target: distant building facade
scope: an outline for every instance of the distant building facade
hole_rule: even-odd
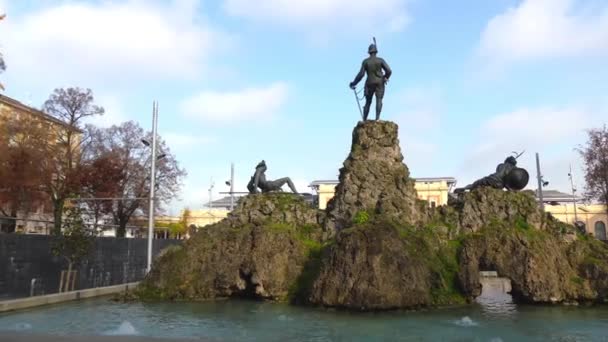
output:
[[[218,207],[219,208],[197,209],[190,209],[190,217],[188,221],[189,225],[193,224],[200,228],[208,225],[216,223],[227,217],[229,210],[228,208],[224,208]]]
[[[543,201],[545,205],[545,211],[551,213],[556,219],[573,225],[578,222],[583,224],[587,233],[591,234],[600,240],[607,241],[608,215],[606,205],[600,204],[592,204],[584,203],[582,198],[573,197],[572,195],[553,190],[543,190]]]
[[[447,205],[449,193],[452,191],[456,184],[456,179],[452,177],[433,177],[429,178],[415,178],[415,188],[418,194],[418,198],[429,202],[429,207]]]
[[[335,187],[339,184],[339,180],[316,180],[309,184],[309,187],[313,189],[313,192],[316,192],[316,204],[319,209],[326,209],[329,200],[334,197],[335,193]]]
[[[190,209],[190,215],[187,220],[186,232],[178,234],[178,236],[171,236],[170,225],[182,222],[184,211],[180,212],[179,216],[174,216],[164,215],[155,217],[154,238],[159,239],[175,238],[180,239],[188,239],[192,233],[198,229],[220,221],[228,216],[229,210],[222,208],[214,209]],[[127,237],[137,237],[146,238],[148,235],[148,230],[149,218],[146,216],[139,216],[131,219],[127,231]],[[106,229],[103,236],[115,236],[115,229]]]

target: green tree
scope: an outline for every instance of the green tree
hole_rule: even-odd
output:
[[[94,236],[91,231],[86,228],[82,218],[82,211],[77,207],[69,207],[64,210],[65,214],[65,219],[62,224],[64,228],[61,235],[55,237],[52,248],[52,253],[57,256],[63,257],[68,264],[68,275],[65,284],[65,288],[69,289],[70,278],[73,268],[79,264],[84,257],[88,255],[92,247],[94,240]]]
[[[181,235],[185,234],[186,232],[186,228],[188,228],[181,223],[182,222],[179,222],[175,223],[170,223],[168,228],[169,230],[170,236],[173,238],[177,238]]]
[[[180,222],[186,230],[189,226],[189,224],[191,217],[191,211],[190,209],[186,207],[183,211],[181,217]]]

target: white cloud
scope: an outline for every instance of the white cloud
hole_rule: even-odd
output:
[[[548,58],[599,55],[608,55],[608,4],[595,1],[585,2],[587,6],[583,6],[582,1],[570,0],[524,0],[517,7],[511,8],[490,20],[482,33],[477,55],[495,66],[517,61]]]
[[[93,124],[97,126],[105,128],[110,127],[113,125],[118,125],[128,120],[123,109],[123,107],[120,101],[117,96],[111,95],[96,95],[94,103],[99,106],[103,107],[105,111],[103,115],[99,115],[88,118],[87,123]]]
[[[54,6],[45,6],[18,17],[13,16],[0,26],[0,35],[7,60],[10,64],[7,74],[15,75],[13,79],[47,80],[56,84],[64,82],[72,83],[79,82],[89,83],[92,79],[105,80],[113,84],[144,79],[175,78],[190,78],[203,71],[208,56],[206,52],[212,48],[217,52],[227,40],[226,35],[213,29],[196,15],[197,1],[176,0],[164,5],[154,2],[135,0],[116,2],[106,1],[94,4],[88,3],[64,2]]]
[[[180,107],[185,116],[196,118],[207,121],[222,122],[228,122],[249,120],[266,119],[272,117],[285,103],[289,93],[287,84],[282,82],[277,82],[264,87],[258,87],[248,88],[237,91],[228,92],[204,91],[183,101]]]
[[[436,86],[422,86],[418,87],[407,88],[397,92],[392,99],[388,101],[383,109],[384,116],[394,112],[394,120],[399,126],[399,137],[405,161],[409,167],[415,169],[417,174],[431,172],[428,168],[432,166],[432,161],[437,158],[438,147],[435,142],[439,140],[441,133],[441,120],[442,102],[440,89]],[[375,115],[373,104],[370,112],[371,116]]]
[[[249,19],[260,22],[276,24],[309,33],[314,32],[332,33],[341,32],[364,32],[377,31],[393,32],[403,30],[410,21],[410,17],[406,7],[409,1],[405,0],[308,0],[304,1],[282,0],[224,0],[224,8],[228,14]]]
[[[525,108],[492,117],[481,126],[482,135],[487,139],[495,142],[504,143],[512,143],[519,142],[528,144],[541,145],[557,143],[577,135],[585,129],[589,125],[592,120],[592,116],[589,111],[581,108],[555,108],[545,107],[543,108]]]
[[[407,130],[413,133],[418,132],[436,129],[440,123],[441,103],[441,94],[438,87],[418,87],[405,89],[395,95],[395,99],[389,108],[393,112],[397,113],[395,120],[400,124],[400,128]]]
[[[294,186],[298,192],[299,193],[311,193],[312,189],[308,186],[311,182],[313,180],[308,180],[296,178],[292,179],[292,181],[294,184]],[[286,183],[283,187],[284,192],[291,192],[291,191]]]
[[[168,146],[172,149],[185,149],[192,148],[213,143],[216,141],[214,138],[205,136],[194,135],[182,133],[169,132],[167,133],[163,133],[162,136],[166,142]]]

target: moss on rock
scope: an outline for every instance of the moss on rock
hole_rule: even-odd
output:
[[[608,302],[608,245],[594,238],[586,236],[583,236],[566,247],[566,254],[570,263],[577,272],[576,278],[580,279],[581,285],[586,284],[590,287],[593,295],[592,300],[596,302]]]
[[[568,261],[565,251],[567,247],[565,242],[549,232],[541,230],[520,222],[520,224],[494,223],[476,232],[463,237],[463,247],[460,254],[460,268],[459,277],[460,285],[466,295],[472,298],[478,296],[481,292],[481,285],[479,281],[479,272],[485,270],[496,271],[500,277],[510,278],[513,295],[517,301],[533,303],[550,303],[592,299],[593,295],[585,282],[572,282],[579,276],[576,270]]]
[[[284,300],[288,298],[289,291],[300,276],[311,258],[317,258],[316,251],[320,250],[322,231],[319,221],[318,210],[311,207],[300,198],[292,194],[260,194],[244,197],[229,217],[221,222],[206,227],[185,242],[182,248],[176,248],[165,252],[154,262],[152,270],[137,290],[142,299],[182,300],[202,300],[226,297],[244,297],[277,300]]]
[[[464,298],[456,288],[457,258],[456,258],[459,241],[444,243],[432,229],[419,229],[412,226],[400,225],[390,220],[378,219],[343,230],[339,233],[323,259],[319,276],[313,286],[310,301],[314,304],[360,310],[381,310],[457,304],[464,302]]]
[[[327,219],[324,226],[329,236],[354,224],[356,214],[364,210],[370,215],[374,214],[393,219],[403,223],[415,224],[426,219],[426,208],[419,205],[413,181],[410,177],[409,170],[404,163],[398,138],[398,125],[389,121],[366,121],[358,124],[353,130],[351,151],[340,170],[339,181],[334,196],[327,205]]]

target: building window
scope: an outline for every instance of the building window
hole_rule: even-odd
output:
[[[602,221],[597,221],[595,224],[595,237],[600,240],[605,240],[607,239],[606,232],[606,226],[604,222]]]

